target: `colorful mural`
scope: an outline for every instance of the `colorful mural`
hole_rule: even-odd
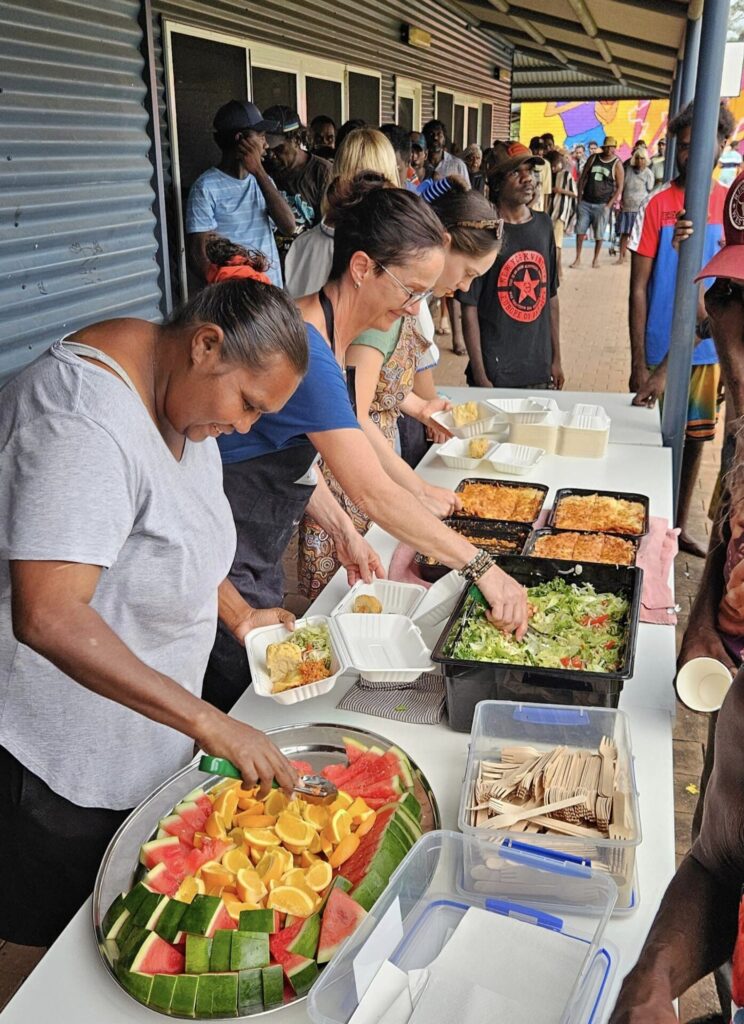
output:
[[[644,139],[653,155],[659,138],[665,134],[667,119],[667,100],[608,100],[585,102],[526,102],[521,105],[520,118],[520,141],[527,145],[532,137],[548,132],[554,135],[557,145],[569,148],[581,143],[588,149],[589,141],[596,141],[600,146],[607,135],[618,140],[618,154],[623,160],[630,156],[633,146],[638,139]],[[729,100],[729,106],[737,120],[737,127],[733,140],[734,144],[744,156],[744,72],[739,96]]]

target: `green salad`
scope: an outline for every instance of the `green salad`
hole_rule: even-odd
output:
[[[324,624],[319,625],[306,625],[295,630],[290,637],[291,642],[299,647],[303,653],[303,661],[323,661],[326,667],[330,669],[332,656],[331,652],[330,637],[328,627]]]
[[[527,590],[530,615],[528,634],[520,641],[498,629],[487,620],[484,607],[469,596],[464,605],[462,615],[449,635],[445,648],[445,655],[458,660],[508,663],[549,668],[609,672],[617,671],[622,666],[627,636],[629,602],[624,596],[606,593],[597,593],[592,585],[568,583],[560,577]]]

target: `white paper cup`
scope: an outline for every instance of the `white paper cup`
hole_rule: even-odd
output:
[[[728,668],[716,659],[705,657],[690,660],[677,674],[676,687],[679,698],[691,709],[700,712],[712,712],[720,709],[733,679]]]

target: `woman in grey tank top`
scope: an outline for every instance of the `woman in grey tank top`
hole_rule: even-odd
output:
[[[106,844],[130,808],[192,758],[195,745],[236,762],[247,782],[293,786],[295,771],[266,736],[200,700],[202,679],[219,617],[239,640],[258,625],[294,621],[284,609],[254,610],[226,579],[235,553],[235,529],[224,491],[216,435],[248,430],[262,412],[278,411],[292,394],[307,368],[306,334],[296,308],[280,290],[254,281],[230,281],[207,288],[162,326],[135,319],[110,320],[87,327],[57,343],[5,387],[0,404],[0,792],[8,816],[0,849],[0,872],[14,883],[0,887],[0,938],[31,945],[49,945],[89,894]],[[42,877],[54,878],[54,898],[39,881]]]

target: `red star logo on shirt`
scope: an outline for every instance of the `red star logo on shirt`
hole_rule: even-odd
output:
[[[539,276],[536,280],[532,278],[526,266],[523,277],[520,280],[514,279],[513,283],[519,291],[518,303],[523,306],[525,298],[529,298],[536,302],[537,298],[536,290],[540,283]]]

